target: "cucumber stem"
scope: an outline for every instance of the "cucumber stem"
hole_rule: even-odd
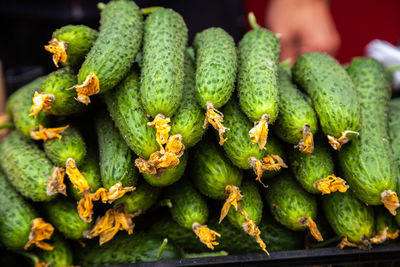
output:
[[[157,10],[163,8],[160,6],[156,6],[152,7],[149,7],[140,9],[141,13],[144,15],[148,15],[152,13]]]
[[[250,25],[253,29],[257,29],[261,27],[257,24],[256,18],[253,12],[249,12],[248,16],[248,20]]]
[[[210,257],[221,256],[225,256],[229,255],[229,253],[225,251],[221,250],[223,251],[210,252],[196,253],[185,253],[183,254],[183,258],[195,258]]]
[[[389,73],[392,74],[396,71],[400,70],[400,64],[396,65],[390,66],[386,68]]]
[[[166,238],[165,238],[162,243],[157,253],[156,261],[160,260],[162,254],[165,248],[168,243],[168,239]]]
[[[15,125],[13,123],[9,122],[1,124],[0,125],[0,130],[3,129],[15,129]]]

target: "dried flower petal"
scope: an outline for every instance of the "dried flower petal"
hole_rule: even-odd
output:
[[[315,182],[313,186],[320,191],[321,191],[323,195],[338,191],[343,193],[346,192],[349,187],[346,183],[346,181],[339,177],[337,177],[333,174],[332,174],[323,179],[321,179]]]
[[[52,174],[48,181],[47,186],[47,195],[49,196],[53,195],[57,193],[60,193],[66,196],[67,195],[66,190],[66,186],[64,182],[65,173],[65,169],[57,167],[54,167],[52,173]]]
[[[82,85],[76,85],[70,89],[75,88],[77,93],[77,98],[74,98],[78,101],[86,105],[90,104],[90,100],[89,96],[100,93],[100,87],[99,80],[95,73],[91,72],[83,83]]]
[[[310,127],[310,125],[306,124],[304,124],[302,130],[301,129],[302,137],[302,138],[297,145],[294,146],[294,148],[298,148],[301,152],[306,154],[310,154],[313,152],[314,148],[313,134],[312,133]]]
[[[31,231],[29,235],[29,240],[24,247],[25,251],[29,248],[31,244],[35,244],[38,247],[44,250],[48,250],[49,251],[54,249],[54,246],[50,245],[42,240],[50,239],[54,231],[54,227],[49,223],[47,223],[41,218],[35,218],[31,223]]]
[[[225,192],[228,196],[223,206],[221,211],[219,223],[221,223],[228,213],[231,206],[234,206],[237,211],[238,209],[240,204],[239,201],[242,200],[243,196],[242,196],[239,188],[235,186],[231,185],[227,185],[225,189]]]
[[[31,116],[32,116],[36,119],[38,114],[41,110],[45,111],[51,109],[51,106],[55,99],[54,95],[52,94],[50,94],[38,93],[36,90],[32,100],[33,101],[33,105],[31,107],[29,111],[32,112],[28,115]]]
[[[268,132],[269,132],[268,125],[270,119],[269,115],[265,114],[264,114],[259,121],[255,122],[254,123],[254,127],[249,131],[249,135],[253,144],[258,144],[259,148],[261,149],[265,149],[265,146],[267,142]]]
[[[41,125],[39,125],[39,130],[37,131],[33,130],[35,129],[30,130],[30,134],[33,139],[36,140],[42,140],[46,141],[51,139],[58,138],[60,141],[62,138],[63,137],[59,134],[66,130],[69,126],[69,125],[63,126],[65,127],[51,128],[45,128]]]
[[[221,235],[207,227],[207,225],[201,225],[197,223],[194,223],[192,226],[193,231],[195,232],[196,236],[198,236],[201,242],[206,245],[209,249],[214,250],[214,246],[219,244],[219,243],[215,241],[215,240],[217,236],[220,237]]]
[[[226,128],[223,124],[223,120],[224,116],[221,112],[214,108],[213,104],[211,102],[207,102],[206,105],[207,108],[206,113],[206,117],[204,123],[203,128],[207,128],[206,127],[209,122],[214,128],[214,129],[218,131],[220,140],[219,143],[222,146],[227,139],[226,137],[224,140],[223,134],[230,128]]]
[[[52,58],[55,65],[58,69],[58,62],[61,61],[62,63],[66,63],[68,57],[66,52],[67,44],[65,41],[60,41],[55,38],[54,38],[48,42],[50,44],[45,46],[45,50],[53,54]]]

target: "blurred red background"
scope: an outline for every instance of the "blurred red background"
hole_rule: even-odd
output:
[[[350,61],[353,56],[363,56],[365,47],[368,42],[374,39],[380,39],[385,40],[397,46],[400,39],[400,0],[331,0],[330,6],[332,14],[341,38],[341,46],[336,57],[342,64]],[[265,11],[268,6],[269,0],[245,0],[246,13],[252,11],[256,16],[257,20],[261,25],[265,26]]]

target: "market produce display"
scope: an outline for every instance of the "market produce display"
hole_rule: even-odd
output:
[[[384,66],[372,58],[356,58],[345,68],[328,54],[314,52],[301,55],[291,68],[286,62],[279,63],[280,51],[279,37],[258,25],[253,14],[249,14],[250,31],[236,44],[231,36],[221,28],[210,28],[196,34],[193,44],[188,43],[188,30],[182,16],[173,10],[160,7],[140,9],[132,0],[113,0],[106,4],[99,4],[101,18],[99,31],[80,25],[68,25],[56,30],[45,48],[58,69],[23,86],[8,98],[7,113],[13,127],[0,145],[0,242],[6,249],[24,257],[35,266],[96,266],[182,258],[259,252],[267,256],[269,252],[327,246],[368,248],[398,239],[400,224],[399,201],[400,101],[391,99],[390,79]]]

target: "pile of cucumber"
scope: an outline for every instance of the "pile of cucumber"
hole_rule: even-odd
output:
[[[331,246],[367,248],[396,239],[400,228],[398,175],[400,160],[400,101],[391,100],[391,81],[389,72],[373,58],[356,58],[345,68],[328,54],[317,52],[302,54],[292,66],[280,61],[280,42],[275,34],[257,25],[253,15],[249,15],[250,29],[237,45],[231,36],[221,28],[210,28],[196,34],[193,44],[188,44],[188,30],[180,14],[168,8],[140,8],[131,0],[113,0],[106,4],[98,4],[101,14],[100,27],[97,31],[82,25],[69,25],[55,31],[46,49],[53,53],[53,60],[58,69],[23,86],[10,97],[7,103],[7,112],[11,122],[0,126],[12,128],[0,145],[0,241],[6,250],[25,257],[36,266],[94,266],[191,257],[277,251]]]

